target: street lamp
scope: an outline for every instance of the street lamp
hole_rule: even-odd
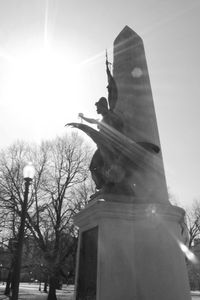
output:
[[[27,211],[28,199],[29,187],[31,183],[35,173],[35,171],[34,167],[32,163],[28,163],[24,168],[23,171],[23,175],[25,183],[24,200],[22,206],[21,217],[21,221],[18,236],[18,242],[16,251],[16,255],[14,265],[13,273],[12,290],[12,295],[11,299],[13,300],[17,300],[18,298],[19,289],[20,277],[21,263],[23,247],[25,223]]]

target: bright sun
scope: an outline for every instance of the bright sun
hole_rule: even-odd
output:
[[[74,63],[76,60],[71,53],[69,54],[62,55],[62,52],[56,51],[53,49],[48,47],[35,49],[30,53],[13,57],[9,62],[4,81],[4,93],[3,98],[10,118],[17,124],[21,124],[23,119],[23,125],[18,129],[18,133],[24,131],[24,126],[33,127],[36,132],[38,126],[40,127],[39,131],[44,130],[43,134],[48,135],[47,128],[44,127],[47,122],[49,127],[53,120],[53,124],[59,128],[64,127],[64,123],[68,121],[67,113],[71,115],[69,116],[78,115],[77,104],[77,99],[81,99],[81,91],[80,64],[79,66]],[[78,83],[79,88],[76,87]],[[40,131],[39,135],[43,133]]]
[[[48,99],[49,102],[67,94],[71,95],[75,88],[76,79],[75,81],[75,73],[77,77],[77,67],[73,64],[73,60],[69,60],[66,56],[62,56],[61,54],[50,49],[42,48],[44,49],[38,49],[27,55],[20,56],[12,60],[8,73],[7,84],[10,86],[7,90],[7,98],[13,99],[17,100],[18,104],[25,104],[28,100],[35,103],[36,102],[42,105]]]
[[[66,127],[63,126],[67,123],[79,121],[77,113],[82,112],[88,117],[96,112],[94,106],[90,105],[92,101],[88,96],[93,92],[97,93],[99,87],[93,79],[94,69],[97,70],[93,66],[81,61],[81,57],[75,52],[66,53],[61,49],[55,49],[52,47],[38,47],[27,52],[20,50],[20,54],[13,56],[4,57],[7,62],[5,70],[2,88],[0,92],[2,93],[2,106],[4,113],[4,118],[1,123],[6,124],[5,135],[9,135],[11,139],[25,139],[37,141],[66,133]],[[11,124],[15,124],[14,130]]]

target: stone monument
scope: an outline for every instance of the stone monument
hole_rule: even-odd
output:
[[[91,163],[90,169],[98,191],[92,198],[87,207],[75,216],[74,220],[80,231],[77,258],[77,267],[75,293],[75,300],[185,300],[191,300],[185,260],[181,248],[183,228],[184,210],[169,203],[161,149],[150,83],[142,39],[132,30],[127,25],[114,41],[114,54],[113,77],[106,62],[108,78],[108,101],[103,97],[96,103],[97,111],[103,118],[101,122],[80,115],[85,121],[99,125],[99,131],[84,124],[74,123],[68,124],[82,130],[91,137],[98,146]]]

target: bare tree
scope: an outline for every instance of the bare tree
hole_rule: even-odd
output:
[[[57,138],[54,142],[43,143],[42,148],[43,158],[43,163],[36,172],[41,175],[39,175],[34,187],[35,195],[35,208],[32,214],[29,212],[28,219],[28,227],[45,254],[45,258],[48,263],[50,287],[48,299],[56,299],[56,280],[60,277],[63,261],[67,255],[65,255],[71,251],[66,247],[70,244],[70,248],[72,248],[74,243],[62,244],[73,230],[73,225],[72,218],[74,214],[74,200],[71,196],[73,188],[87,179],[88,173],[88,152],[83,143],[77,135],[73,135],[65,139]]]
[[[74,206],[74,213],[77,213],[82,209],[88,204],[90,200],[90,196],[94,194],[96,191],[95,185],[90,175],[89,173],[87,179],[82,182],[76,186],[74,188],[71,193],[71,196],[73,200]]]
[[[76,246],[76,237],[74,234],[74,227],[72,218],[74,214],[81,206],[77,204],[77,197],[71,197],[76,194],[75,188],[86,185],[88,174],[88,165],[90,157],[90,150],[80,138],[77,134],[73,134],[62,138],[57,138],[51,141],[43,142],[40,147],[34,145],[28,146],[23,143],[18,143],[1,153],[0,162],[0,197],[2,204],[7,212],[15,212],[17,216],[16,219],[20,218],[21,208],[23,201],[23,186],[22,169],[26,161],[33,161],[36,169],[36,174],[30,194],[26,219],[27,230],[34,238],[43,252],[44,257],[48,270],[50,287],[49,291],[48,300],[52,300],[56,299],[56,282],[59,277],[65,273],[62,267],[67,258],[74,250]]]
[[[186,213],[188,230],[189,232],[189,247],[190,249],[194,242],[194,241],[196,238],[200,238],[200,200],[196,200],[198,199],[194,200],[192,205],[190,209],[187,209]]]

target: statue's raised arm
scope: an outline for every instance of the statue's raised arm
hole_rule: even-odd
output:
[[[85,121],[91,124],[98,124],[99,122],[99,120],[91,118],[85,117],[83,113],[79,113],[78,116]]]

